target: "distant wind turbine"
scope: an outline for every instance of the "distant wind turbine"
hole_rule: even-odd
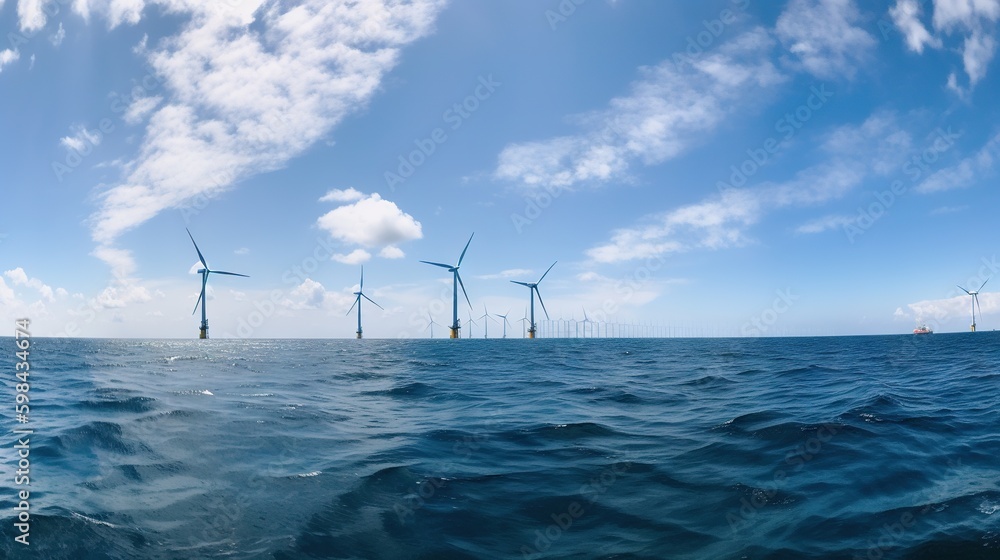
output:
[[[436,323],[433,319],[429,312],[428,317],[429,320],[428,327],[430,330],[430,338],[434,339],[433,334],[433,326],[436,324],[440,326],[440,324]]]
[[[488,337],[488,325],[489,321],[496,321],[490,315],[487,310],[485,303],[484,306],[484,315],[478,318],[484,320],[484,339]],[[471,339],[471,333],[470,336]]]
[[[961,286],[958,286],[959,288],[972,297],[972,317],[971,332],[976,332],[976,309],[979,306],[980,317],[981,319],[981,308],[978,301],[978,294],[988,281],[990,278],[988,277],[978,289],[974,291],[967,290]]]
[[[496,314],[494,315],[503,319],[503,338],[506,338],[507,336],[506,330],[508,325],[511,323],[508,321],[508,317],[510,310],[505,314]]]
[[[469,327],[469,331],[468,335],[471,339],[473,336],[472,326],[474,326],[478,324],[473,319],[471,313],[471,308],[468,313],[469,319],[468,324],[470,325]]]
[[[585,307],[582,307],[584,316],[583,323],[583,337],[586,338],[586,335],[587,323],[594,323],[594,321],[590,320],[586,313]],[[591,334],[593,335],[593,327],[592,330]]]
[[[547,319],[548,318],[548,314],[538,290],[538,286],[551,269],[553,268],[557,261],[549,267],[537,282],[530,283],[511,280],[512,283],[528,287],[531,297],[531,304],[530,327],[528,330],[528,338],[534,338],[537,331],[537,325],[534,316],[534,300],[536,294],[537,296]]]
[[[474,234],[473,233],[462,252],[457,264],[453,266],[445,264],[427,261],[419,261],[423,263],[448,269],[448,271],[453,273],[453,322],[450,328],[450,338],[459,338],[459,333],[460,325],[458,315],[458,297],[457,299],[458,288],[460,285],[470,308],[472,306],[459,274],[459,269]]]
[[[356,305],[357,307],[357,313],[358,325],[356,333],[357,339],[361,339],[363,331],[362,326],[362,306],[361,299],[364,298],[384,311],[382,307],[363,293],[363,283],[364,279],[363,266],[361,268],[361,275],[359,287],[359,291],[354,293],[357,297],[354,303],[346,315],[349,315]]]
[[[202,288],[192,314],[197,312],[199,304],[201,305],[202,315],[200,330],[199,339],[208,339],[208,324],[206,312],[206,293],[207,281],[210,274],[214,274],[229,275],[243,277],[249,277],[247,275],[223,271],[211,270],[196,243],[190,231],[186,229],[194,245],[203,268],[196,270],[202,277]]]
[[[526,323],[530,322],[527,316],[527,306],[524,311],[524,315],[521,319],[517,320],[521,323],[522,329],[522,338],[525,338],[525,323]]]

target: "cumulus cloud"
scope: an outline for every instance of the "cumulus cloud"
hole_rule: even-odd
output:
[[[922,53],[925,45],[935,48],[941,48],[941,40],[931,35],[920,20],[922,9],[921,4],[916,0],[900,0],[889,11],[894,23],[904,35],[909,49],[917,53]]]
[[[5,49],[0,51],[0,72],[2,72],[4,67],[18,60],[20,56],[20,52],[17,50]]]
[[[29,278],[23,268],[20,267],[4,272],[4,275],[12,282],[13,286],[25,286],[36,290],[45,301],[51,302],[55,301],[55,291],[49,286],[45,284],[40,280],[36,278]],[[62,294],[65,290],[60,289]]]
[[[347,254],[334,254],[331,258],[336,261],[345,264],[352,264],[350,265],[360,264],[366,262],[371,259],[371,254],[362,249],[357,249]]]
[[[330,211],[318,219],[317,225],[333,237],[347,244],[370,248],[394,246],[401,242],[423,238],[421,224],[408,214],[399,209],[395,203],[382,199],[378,193],[374,193],[351,204],[344,205]]]
[[[73,151],[80,153],[88,153],[95,146],[99,145],[101,141],[100,136],[87,130],[84,126],[76,125],[71,128],[72,134],[60,139],[60,144],[67,149]]]

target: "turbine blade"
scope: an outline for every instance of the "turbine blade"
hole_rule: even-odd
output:
[[[544,278],[555,265],[557,262],[557,261],[550,265],[550,266],[538,281],[536,284],[541,282]]]
[[[364,278],[363,265],[361,267],[361,275],[359,287],[359,292],[363,292],[363,282]]]
[[[198,300],[197,300],[193,310],[192,315],[194,315],[197,311],[200,304],[205,295],[205,288],[203,284],[203,287],[200,293]]]
[[[529,283],[517,281],[510,281],[513,283],[527,287],[529,287],[530,289],[531,285]]]
[[[344,315],[350,315],[354,308],[354,307],[358,305],[360,301],[360,294],[355,300],[348,312]]]
[[[445,264],[426,261],[419,261],[419,262],[427,264],[444,268],[449,269],[453,268],[452,267],[451,265],[447,265]]]
[[[956,286],[958,287],[964,292],[968,294],[968,295],[972,295],[971,292],[970,292],[961,286]]]
[[[471,301],[470,301],[463,283],[461,278],[456,269],[455,276],[458,281],[458,282],[462,289],[463,294],[464,294],[468,304],[471,310],[472,306]]]
[[[209,268],[206,261],[196,243],[194,240],[192,235],[188,228],[185,228],[189,235],[196,249],[196,251],[199,257],[200,261],[204,266],[207,270]]]
[[[990,278],[989,276],[983,283],[977,291],[977,292],[981,291]]]
[[[473,233],[470,237],[470,238],[462,252],[458,261],[456,268],[460,266],[463,260],[467,250],[471,241],[474,236],[474,231]]]
[[[549,316],[546,309],[539,290],[538,290],[536,286],[534,289],[537,296],[547,319],[549,319]]]
[[[383,309],[382,307],[367,296],[362,293],[359,297],[363,297],[370,302],[378,307],[384,311],[384,307]]]
[[[975,304],[979,311],[979,315],[981,321],[982,318],[981,308],[978,300],[978,292],[977,294],[973,296]],[[975,318],[974,321],[975,323]]]
[[[211,270],[208,272],[215,274],[229,275],[243,277],[249,277],[248,275],[229,272],[221,271]]]

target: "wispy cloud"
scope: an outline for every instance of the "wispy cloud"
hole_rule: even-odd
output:
[[[852,216],[836,215],[829,215],[806,223],[796,228],[796,233],[801,234],[814,234],[823,232],[834,229],[839,229],[855,222],[856,217]]]
[[[632,84],[628,95],[612,99],[606,109],[574,117],[582,131],[574,135],[509,145],[500,153],[494,175],[497,180],[508,181],[524,187],[573,187],[582,183],[603,183],[625,177],[630,167],[636,164],[655,165],[675,157],[702,139],[738,108],[740,99],[752,99],[756,92],[762,92],[783,81],[784,77],[768,59],[775,43],[766,30],[759,28],[742,35],[711,53],[680,68],[668,59],[656,66],[640,69],[641,79]]]
[[[351,3],[310,0],[291,6],[253,2],[194,2],[169,1],[168,8],[192,17],[179,35],[165,39],[148,56],[168,94],[160,107],[151,113],[139,154],[126,165],[125,179],[100,195],[100,208],[93,217],[93,238],[100,244],[112,244],[122,233],[145,222],[163,210],[178,207],[199,196],[212,198],[248,176],[282,167],[314,143],[324,138],[345,116],[365,105],[377,90],[383,76],[396,64],[401,47],[428,33],[443,1],[427,0],[391,5],[375,0]],[[126,14],[141,14],[141,2],[135,2],[136,10],[109,13],[113,24]]]
[[[873,147],[887,142],[909,146],[908,135],[899,129],[894,116],[878,112],[859,125],[845,125],[832,132],[819,147],[828,160],[802,170],[786,181],[764,183],[754,188],[726,189],[699,202],[643,218],[639,225],[615,230],[608,242],[588,250],[587,256],[598,263],[612,263],[653,257],[698,249],[711,250],[743,246],[753,242],[748,230],[766,214],[782,208],[813,206],[838,198],[860,185],[866,177],[897,166],[905,160],[905,154],[896,154],[896,160],[887,160],[885,154]],[[806,224],[800,233],[818,233],[825,224]]]
[[[894,23],[904,35],[908,49],[918,54],[922,53],[925,46],[941,48],[945,45],[942,36],[958,35],[962,40],[962,46],[956,50],[961,52],[963,65],[968,81],[967,89],[960,84],[957,74],[953,72],[947,77],[947,87],[964,98],[974,86],[985,77],[989,64],[994,58],[997,46],[996,37],[996,23],[1000,17],[1000,0],[933,0],[933,12],[932,23],[935,35],[921,22],[922,10],[918,0],[897,0],[895,5],[889,11]]]
[[[775,28],[775,34],[795,57],[796,64],[812,75],[825,79],[852,78],[858,68],[870,55],[877,43],[874,38],[859,24],[861,17],[854,0],[792,0],[778,19]]]
[[[974,155],[963,159],[955,165],[938,170],[917,186],[915,191],[926,194],[969,187],[983,176],[992,172],[1000,155],[1000,133],[993,137]]]

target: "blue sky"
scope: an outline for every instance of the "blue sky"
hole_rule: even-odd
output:
[[[5,320],[28,315],[38,336],[194,337],[200,320],[191,313],[201,288],[187,226],[213,268],[248,274],[251,278],[211,277],[208,306],[212,337],[351,337],[355,318],[347,315],[363,264],[366,293],[386,309],[364,308],[367,337],[425,336],[428,312],[442,325],[451,319],[449,274],[418,261],[454,262],[471,234],[476,233],[460,271],[475,309],[523,316],[528,291],[508,280],[532,281],[559,260],[540,288],[551,317],[653,323],[691,334],[760,335],[905,333],[923,321],[939,331],[968,331],[971,299],[955,286],[974,289],[1000,270],[995,222],[1000,137],[996,48],[1000,0],[834,0],[659,2],[630,0],[267,2],[254,0],[208,3],[185,0],[0,0],[0,92],[0,170],[7,211],[0,226],[0,309]],[[980,330],[1000,324],[1000,278],[982,288]]]

